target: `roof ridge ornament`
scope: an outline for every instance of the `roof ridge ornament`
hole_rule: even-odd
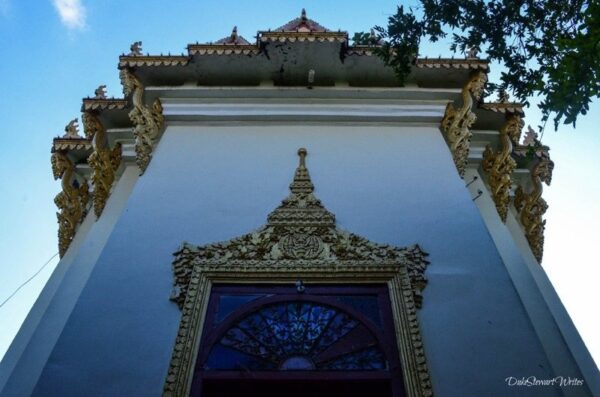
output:
[[[478,52],[480,51],[479,47],[475,46],[471,46],[468,50],[466,57],[468,59],[478,58]]]
[[[142,56],[142,41],[135,41],[130,47],[130,53],[127,55],[130,56]]]
[[[331,33],[331,31],[313,20],[308,18],[305,8],[302,8],[301,15],[278,28],[273,31],[278,32],[284,32],[291,33],[289,32],[302,33],[323,33],[327,32]]]
[[[231,34],[225,37],[214,42],[208,43],[200,46],[208,46],[213,45],[217,46],[221,45],[225,45],[229,46],[230,45],[234,46],[247,45],[251,44],[242,36],[238,34],[238,30],[237,25],[232,28]],[[190,46],[188,46],[189,51]]]
[[[83,137],[79,135],[79,133],[78,118],[75,118],[68,123],[65,128],[65,133],[62,138],[67,139],[83,139]]]
[[[94,91],[94,99],[107,99],[106,90],[106,85],[102,84],[104,85],[97,86],[99,87]]]
[[[504,89],[500,89],[498,93],[498,102],[503,103],[508,103],[510,98],[510,96],[508,92]]]

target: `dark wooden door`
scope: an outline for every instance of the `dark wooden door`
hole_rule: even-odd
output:
[[[195,396],[283,396],[287,397],[306,396],[348,397],[369,395],[386,396],[404,396],[404,390],[387,287],[382,285],[307,285],[300,289],[292,284],[287,286],[277,285],[248,286],[234,285],[217,285],[213,286],[205,320],[205,325],[197,358],[191,393]]]
[[[239,397],[243,396],[250,397],[358,397],[371,396],[383,397],[392,396],[389,381],[280,381],[273,380],[269,381],[217,381],[207,382],[204,384],[202,397]]]

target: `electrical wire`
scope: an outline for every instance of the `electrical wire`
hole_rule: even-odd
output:
[[[20,285],[1,303],[0,304],[0,308],[2,308],[18,291],[32,280],[58,255],[58,251],[49,259],[30,277],[24,282]]]

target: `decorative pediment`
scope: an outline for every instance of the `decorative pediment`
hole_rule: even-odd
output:
[[[301,16],[290,21],[284,25],[274,30],[276,31],[281,32],[328,32],[329,30],[315,21],[307,17],[305,8],[301,10]]]
[[[256,231],[228,241],[201,246],[184,243],[177,253],[174,262],[175,286],[172,298],[181,308],[184,303],[191,275],[194,265],[238,267],[245,270],[264,271],[279,269],[293,269],[309,271],[311,267],[330,266],[342,272],[358,268],[389,267],[391,271],[399,266],[405,266],[409,274],[415,302],[419,307],[421,302],[421,292],[426,283],[424,272],[427,265],[426,254],[417,246],[402,248],[377,244],[359,236],[336,228],[335,218],[313,194],[314,189],[305,161],[307,153],[306,149],[300,149],[298,153],[300,160],[290,187],[290,195],[268,216],[266,225]]]
[[[235,45],[233,46],[242,45],[250,45],[250,43],[243,37],[237,34],[237,26],[234,26],[230,35],[215,42],[214,44],[217,45]]]

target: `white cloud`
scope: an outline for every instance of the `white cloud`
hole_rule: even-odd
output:
[[[83,29],[86,25],[86,11],[80,0],[52,0],[54,5],[58,12],[62,23],[69,29]]]

